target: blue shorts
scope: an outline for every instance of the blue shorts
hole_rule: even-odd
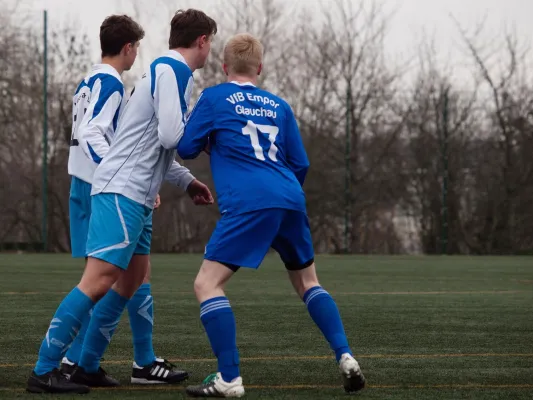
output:
[[[224,214],[219,221],[207,245],[204,258],[208,260],[219,262],[234,270],[239,267],[258,268],[271,247],[278,252],[288,270],[299,270],[310,266],[314,261],[314,252],[308,219],[307,215],[303,212],[285,209],[274,208],[260,210],[237,215]]]
[[[150,254],[150,249],[152,233],[152,209],[119,194],[107,193],[100,193],[92,197],[92,211],[90,219],[86,252],[87,256],[97,258],[112,264],[125,270],[134,254],[145,255]]]
[[[85,257],[86,253],[86,246],[89,227],[89,223],[91,212],[91,184],[88,183],[76,177],[72,177],[71,183],[69,203],[70,234],[72,257],[79,258]]]

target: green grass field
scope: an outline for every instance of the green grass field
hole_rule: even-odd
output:
[[[333,295],[339,306],[351,344],[367,378],[367,388],[355,397],[363,399],[533,399],[533,258],[399,257],[346,257],[324,256],[317,259],[321,283]],[[227,292],[236,316],[243,375],[249,399],[346,399],[333,357],[321,334],[310,319],[303,304],[293,292],[282,265],[275,256],[266,260],[259,271],[240,270],[230,283]],[[24,391],[25,382],[35,361],[39,346],[53,313],[62,297],[77,283],[82,270],[80,261],[65,255],[28,255],[0,254],[0,398],[31,398]],[[191,383],[198,382],[217,368],[199,320],[199,309],[192,292],[192,283],[201,260],[201,256],[158,255],[153,257],[153,288],[155,304],[154,346],[158,355],[174,360],[192,373]],[[84,398],[113,399],[185,399],[182,387],[139,388],[127,385],[131,371],[132,350],[128,319],[125,315],[105,357],[104,367],[125,385],[114,391],[94,390]]]

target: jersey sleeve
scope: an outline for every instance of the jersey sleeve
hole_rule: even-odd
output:
[[[100,89],[93,92],[88,109],[79,130],[78,137],[81,146],[85,154],[95,162],[99,164],[109,149],[109,140],[106,135],[110,130],[114,130],[116,127],[118,111],[122,102],[123,92],[123,86],[115,77],[101,78]]]
[[[182,166],[176,161],[174,161],[171,166],[165,177],[165,180],[185,190],[186,190],[189,185],[195,178],[186,167]]]
[[[212,132],[214,124],[213,123],[213,108],[207,94],[204,91],[200,96],[186,123],[184,133],[178,144],[177,150],[180,157],[184,159],[193,159],[197,157],[203,149],[208,145],[209,135]]]
[[[174,149],[183,134],[184,126],[184,118],[182,111],[180,97],[180,91],[184,92],[187,88],[180,88],[174,72],[170,66],[166,64],[158,64],[155,69],[156,77],[156,81],[153,95],[154,99],[155,114],[158,119],[158,136],[162,146],[166,149]]]
[[[308,169],[310,164],[305,150],[296,119],[291,108],[287,105],[286,126],[286,159],[290,168],[295,175],[300,184],[303,186]]]

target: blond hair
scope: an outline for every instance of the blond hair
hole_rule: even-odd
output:
[[[258,72],[259,67],[262,63],[263,53],[263,47],[259,40],[253,36],[247,33],[242,33],[234,36],[228,41],[224,49],[224,64],[226,64],[229,73],[234,74],[255,76]]]

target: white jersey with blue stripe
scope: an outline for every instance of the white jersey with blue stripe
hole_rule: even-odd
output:
[[[193,88],[193,78],[191,70],[180,53],[172,50],[152,63],[149,70],[136,85],[122,112],[113,142],[107,154],[95,172],[91,194],[106,193],[115,193],[120,194],[152,209],[164,178],[185,190],[194,178],[187,169],[175,161],[177,144],[183,133],[185,117]]]
[[[70,144],[68,167],[68,173],[88,183],[92,183],[94,173],[98,165],[107,153],[110,144],[114,137],[124,96],[124,87],[120,75],[110,64],[98,64],[93,66],[91,73],[80,83],[73,98],[73,107],[72,134]]]

